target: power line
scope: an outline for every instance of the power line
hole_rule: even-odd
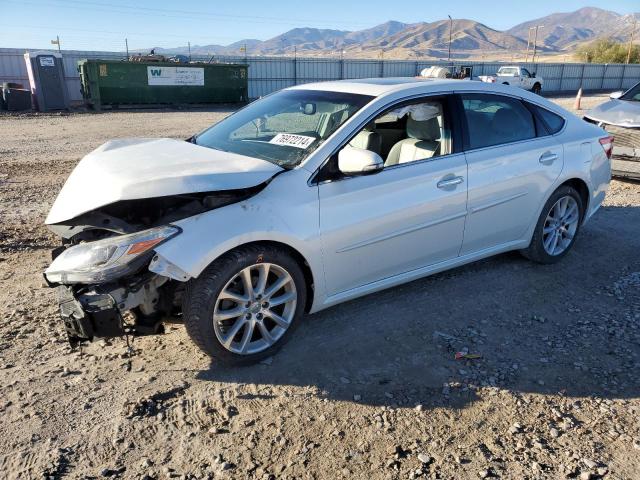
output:
[[[245,22],[263,24],[274,24],[294,25],[298,26],[302,23],[325,26],[338,24],[354,26],[370,26],[372,25],[359,22],[347,22],[334,19],[303,19],[261,16],[220,14],[202,11],[174,10],[97,2],[89,2],[77,0],[48,0],[45,6],[51,6],[51,3],[57,3],[62,8],[76,9],[81,8],[91,11],[107,12],[114,13],[125,13],[130,14],[136,12],[144,12],[145,15],[181,19],[197,19],[201,20],[203,16],[225,20],[234,19],[241,20]],[[8,3],[15,3],[21,5],[27,5],[42,6],[44,4],[25,1],[11,0],[4,0]],[[68,5],[73,2],[76,5]]]
[[[90,29],[84,29],[72,27],[62,27],[58,25],[54,26],[36,25],[26,25],[22,24],[18,26],[20,29],[27,28],[38,30],[65,31],[74,32],[96,33],[100,33],[116,35],[121,38],[127,33],[122,31],[118,32]],[[169,34],[162,33],[162,37],[168,37],[179,38],[187,40],[200,39],[205,41],[209,41],[212,39],[221,39],[230,40],[237,37],[217,36],[212,36],[208,35],[202,36]],[[158,38],[158,33],[136,32],[133,34],[127,34],[130,36],[146,36]],[[7,27],[17,26],[15,24],[0,24]],[[95,38],[93,34],[91,38]]]

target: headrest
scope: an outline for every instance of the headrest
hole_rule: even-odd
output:
[[[510,108],[501,108],[495,112],[491,124],[493,132],[504,133],[512,133],[520,128],[523,122],[521,118]]]
[[[376,130],[376,125],[375,121],[372,121],[365,125],[365,126],[363,129],[363,130],[373,132]]]
[[[407,118],[406,131],[409,137],[421,140],[436,140],[440,138],[441,134],[438,119],[434,117],[424,121],[417,121],[410,116]]]

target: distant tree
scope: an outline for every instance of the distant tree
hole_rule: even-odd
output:
[[[628,51],[628,43],[620,43],[610,39],[600,39],[578,47],[576,51],[575,56],[578,61],[589,63],[626,63]],[[630,59],[630,63],[640,63],[640,46],[636,45],[632,45]]]

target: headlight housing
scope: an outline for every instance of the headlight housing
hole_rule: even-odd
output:
[[[76,245],[66,249],[56,258],[45,272],[45,276],[49,282],[66,284],[79,283],[102,283],[116,279],[128,273],[132,268],[132,263],[161,243],[180,233],[180,228],[173,226],[164,226],[150,229],[139,232]]]

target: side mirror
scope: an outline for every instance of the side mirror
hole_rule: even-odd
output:
[[[373,173],[382,170],[384,163],[383,159],[376,153],[369,150],[353,147],[347,144],[338,154],[338,167],[341,173],[352,176]]]
[[[536,72],[533,72],[531,75],[532,78],[536,78]]]
[[[618,91],[611,93],[609,97],[611,98],[609,99],[618,99],[625,93],[622,91]]]

